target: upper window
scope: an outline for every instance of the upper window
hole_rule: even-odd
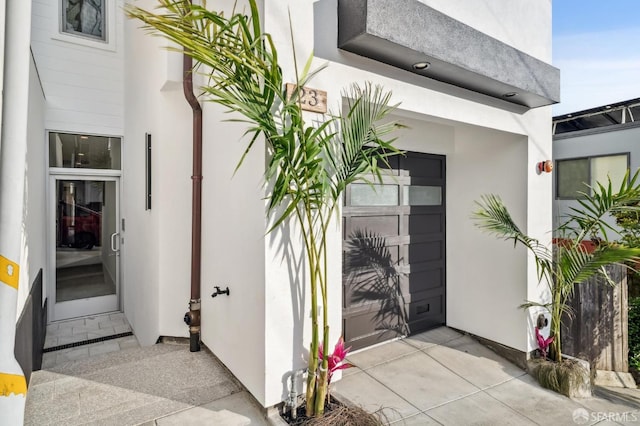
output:
[[[557,181],[556,192],[556,197],[560,199],[574,199],[581,198],[581,193],[589,193],[589,186],[593,187],[598,183],[606,185],[609,177],[614,189],[620,186],[629,166],[629,154],[618,154],[616,155],[600,156],[561,160],[557,160],[556,165],[556,177]]]
[[[351,192],[351,206],[393,206],[398,205],[399,199],[398,185],[378,184],[363,184],[355,183],[350,186]]]
[[[106,30],[106,19],[105,0],[61,0],[61,32],[79,36],[95,40],[107,41]]]
[[[49,137],[49,166],[63,168],[106,169],[117,170],[121,170],[121,139],[117,137],[110,137],[61,133],[50,132]]]
[[[401,205],[408,206],[437,206],[442,205],[442,186],[434,186],[406,185],[402,186],[402,201],[400,197],[399,185],[387,184],[354,183],[350,185],[350,201],[347,205],[354,206],[397,206]]]

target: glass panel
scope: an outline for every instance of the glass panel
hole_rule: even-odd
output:
[[[399,191],[397,185],[392,185],[376,184],[372,185],[366,184],[351,184],[351,206],[396,206],[399,202]]]
[[[627,155],[617,155],[611,156],[596,157],[591,159],[591,185],[593,186],[598,182],[604,185],[608,184],[607,176],[611,179],[611,182],[614,189],[619,188],[622,182],[628,167],[628,159]]]
[[[586,185],[589,181],[589,159],[585,158],[584,159],[568,160],[561,160],[557,161],[557,198],[578,198],[578,192],[585,192],[589,190]]]
[[[51,132],[49,136],[49,167],[106,169],[121,170],[121,138],[58,133]]]
[[[105,27],[105,0],[62,0],[62,18],[61,29],[63,32],[99,40],[106,40]]]
[[[442,188],[439,186],[418,186],[415,185],[411,186],[404,186],[403,191],[404,198],[403,203],[404,205],[419,206],[434,206],[442,204]]]
[[[66,301],[108,295],[116,293],[116,257],[110,246],[111,235],[116,231],[116,182],[94,181],[60,180],[56,182],[56,302]]]

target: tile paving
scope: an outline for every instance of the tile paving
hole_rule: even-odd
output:
[[[343,399],[362,406],[371,412],[382,408],[391,425],[544,425],[549,424],[566,425],[577,424],[600,425],[640,424],[640,389],[605,388],[597,387],[593,397],[573,400],[543,388],[527,373],[470,337],[448,328],[442,327],[352,354],[347,359],[357,367],[345,371],[342,379],[333,385],[333,393]],[[573,420],[577,414],[586,414],[588,418]]]
[[[88,340],[102,338],[132,331],[123,313],[117,313],[99,315],[78,319],[57,322],[47,325],[44,349],[49,350],[63,345],[78,344]],[[69,361],[75,361],[88,358],[92,356],[138,347],[138,342],[135,336],[127,336],[109,340],[47,352],[43,353],[43,369],[51,368],[61,363]]]

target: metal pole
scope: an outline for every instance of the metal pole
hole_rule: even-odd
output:
[[[3,423],[14,425],[23,425],[27,386],[25,377],[14,355],[20,264],[21,243],[24,207],[29,90],[30,54],[31,1],[17,0],[6,0],[4,43],[4,58],[2,128],[0,135],[0,411]]]

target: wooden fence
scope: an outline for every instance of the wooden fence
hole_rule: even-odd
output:
[[[610,277],[618,284],[614,287],[608,285],[603,278],[593,278],[587,282],[576,286],[573,296],[569,303],[573,310],[573,318],[565,316],[561,332],[563,353],[587,360],[591,363],[592,369],[622,372],[628,372],[628,305],[627,272],[625,268],[618,266],[608,266],[607,270]]]

